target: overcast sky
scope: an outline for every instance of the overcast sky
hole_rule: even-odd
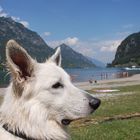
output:
[[[66,43],[66,44],[71,46],[75,50],[80,52],[87,56],[103,61],[105,63],[111,62],[113,60],[115,53],[117,47],[123,39],[132,33],[140,31],[140,0],[0,0],[0,16],[11,16],[15,20],[21,23],[30,29],[35,31],[41,35],[46,42],[46,43],[52,47],[56,47],[58,45],[62,43]]]

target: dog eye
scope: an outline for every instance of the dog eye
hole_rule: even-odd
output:
[[[64,86],[59,82],[56,83],[51,87],[56,89],[59,88],[63,88]]]

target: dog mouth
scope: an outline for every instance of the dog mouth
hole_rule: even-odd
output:
[[[70,124],[72,121],[73,120],[67,119],[63,119],[61,122],[62,124],[66,126]]]
[[[67,119],[63,119],[61,122],[62,124],[66,126],[70,124],[71,122],[76,121],[83,119],[83,117],[79,117],[81,118],[72,119],[74,120]]]

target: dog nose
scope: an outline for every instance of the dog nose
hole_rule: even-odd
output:
[[[99,99],[95,98],[94,98],[90,100],[89,103],[90,107],[94,109],[95,110],[98,108],[101,103],[101,101]]]

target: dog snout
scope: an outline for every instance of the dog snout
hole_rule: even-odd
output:
[[[93,110],[93,111],[97,109],[100,105],[101,104],[101,100],[92,96],[91,94],[85,91],[81,91],[84,93],[88,100],[89,104],[89,105]]]
[[[90,107],[94,109],[95,110],[100,106],[101,102],[101,100],[96,98],[92,98],[89,102]]]

